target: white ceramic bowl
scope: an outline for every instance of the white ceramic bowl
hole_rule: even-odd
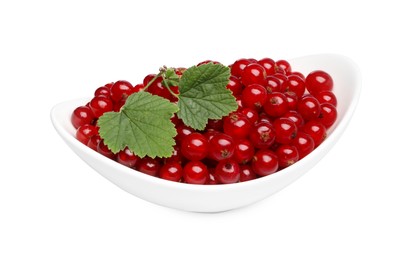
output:
[[[74,152],[89,165],[104,177],[122,189],[140,198],[160,205],[183,210],[197,212],[217,212],[231,210],[251,204],[267,197],[279,191],[296,180],[316,164],[333,146],[341,136],[348,124],[353,114],[359,98],[361,83],[361,76],[358,68],[353,61],[344,56],[332,54],[322,54],[302,57],[289,60],[294,71],[299,71],[305,74],[318,69],[327,71],[334,78],[334,91],[338,99],[338,119],[329,132],[327,139],[311,153],[293,165],[274,174],[247,182],[224,185],[196,185],[172,182],[140,173],[107,158],[92,150],[75,139],[75,130],[71,124],[70,119],[71,113],[76,107],[86,103],[86,99],[73,100],[58,104],[51,111],[52,122],[57,132]]]

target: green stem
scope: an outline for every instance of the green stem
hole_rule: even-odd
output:
[[[155,82],[156,79],[164,74],[164,72],[160,71],[162,72],[159,72],[156,76],[151,79],[153,80],[150,80],[146,86],[142,89],[142,91],[146,91],[147,88],[154,82]]]
[[[178,94],[174,93],[169,86],[166,85],[168,84],[165,84],[165,79],[163,79],[163,81],[165,85],[168,90],[170,93],[172,95],[177,98],[178,98]]]

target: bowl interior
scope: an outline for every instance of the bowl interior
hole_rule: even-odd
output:
[[[325,155],[341,136],[354,112],[359,96],[361,86],[359,69],[353,61],[344,56],[332,54],[322,54],[302,57],[289,60],[294,71],[300,71],[305,75],[314,70],[326,70],[334,79],[334,92],[338,99],[338,119],[329,131],[327,139],[309,155],[291,166],[274,174],[248,182],[224,185],[195,185],[171,182],[143,174],[119,164],[107,158],[92,150],[75,139],[75,130],[70,121],[71,113],[75,108],[88,102],[89,98],[67,101],[56,105],[51,111],[51,120],[58,133],[70,148],[89,165],[104,177],[124,190],[138,197],[160,205],[188,211],[207,212],[214,212],[228,210],[248,205],[260,200],[280,190],[297,179],[313,166]]]

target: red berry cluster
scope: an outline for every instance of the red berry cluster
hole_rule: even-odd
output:
[[[172,120],[177,130],[176,143],[172,156],[168,158],[140,158],[131,152],[128,147],[116,154],[111,152],[100,137],[95,123],[102,114],[109,111],[119,111],[128,96],[143,89],[157,75],[151,74],[145,77],[142,83],[135,86],[126,81],[118,81],[98,88],[90,102],[84,106],[76,107],[70,120],[76,129],[76,138],[91,148],[105,156],[143,173],[173,181],[195,184],[225,184],[247,181],[274,173],[291,165],[304,157],[320,145],[326,137],[327,131],[337,119],[337,99],[333,92],[333,80],[329,74],[321,70],[313,71],[305,77],[301,72],[292,71],[291,65],[285,60],[274,61],[268,57],[260,60],[250,59],[240,59],[230,65],[231,75],[227,88],[231,90],[238,104],[238,110],[219,120],[209,120],[204,131],[197,131],[187,126],[175,115]],[[176,98],[162,84],[162,79],[156,78],[146,90],[151,93],[168,99],[172,102],[176,102]],[[179,77],[185,69],[181,68],[176,71]],[[171,91],[178,94],[178,87],[172,87]],[[205,61],[198,64],[202,64],[213,61]]]

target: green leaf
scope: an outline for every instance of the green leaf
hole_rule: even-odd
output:
[[[172,155],[173,149],[175,142],[174,138],[177,133],[174,125],[170,119],[174,113],[178,111],[178,107],[166,99],[151,94],[147,92],[141,91],[130,95],[126,101],[125,105],[121,108],[120,112],[108,112],[104,114],[98,119],[99,133],[110,150],[115,153],[127,147],[135,154],[142,158],[146,156],[154,157],[168,157]]]
[[[168,68],[164,74],[163,81],[164,86],[167,87],[178,86],[180,79],[178,75],[176,73],[174,68]]]
[[[179,91],[178,104],[179,108],[178,117],[182,119],[185,124],[197,130],[203,130],[209,119],[220,119],[238,108],[237,103],[231,91],[226,88],[230,77],[230,69],[224,65],[209,63],[203,65],[191,67],[184,72],[179,83]]]

